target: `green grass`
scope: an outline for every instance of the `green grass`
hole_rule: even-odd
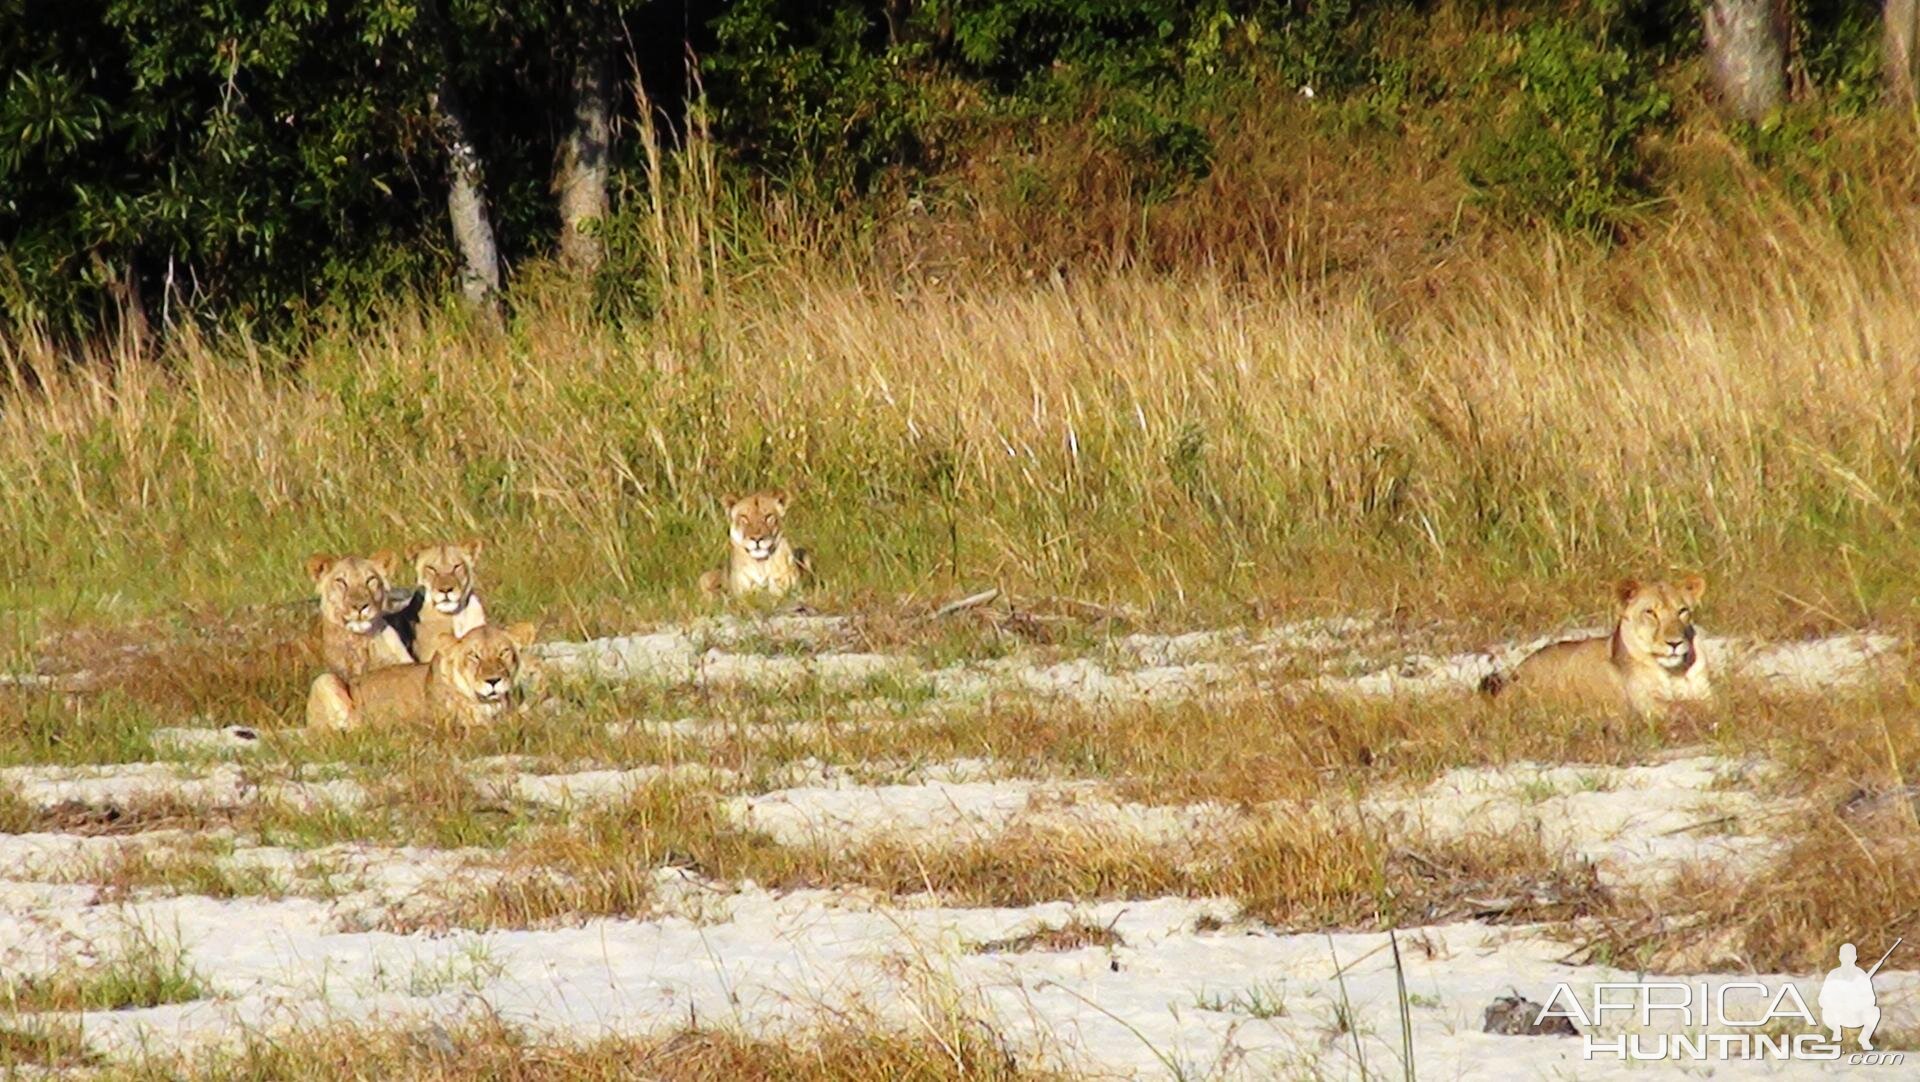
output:
[[[0,1003],[10,1013],[105,1011],[150,1007],[206,998],[210,993],[190,967],[179,945],[160,942],[145,934],[133,934],[111,954],[92,964],[71,964],[42,975],[8,977],[0,981]]]
[[[88,1051],[80,1025],[67,1019],[36,1018],[28,1020],[0,1022],[0,1070],[12,1077],[16,1072],[30,1076],[33,1071],[74,1069],[93,1064],[97,1058]]]
[[[1230,993],[1203,993],[1196,998],[1195,1004],[1199,1009],[1221,1013],[1232,1013],[1259,1020],[1267,1020],[1288,1016],[1288,1010],[1283,986],[1276,984],[1256,985]]]

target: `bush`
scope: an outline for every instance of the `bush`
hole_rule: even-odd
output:
[[[910,51],[889,44],[887,26],[868,5],[846,1],[831,7],[824,16],[807,16],[808,5],[792,5],[779,0],[741,0],[714,21],[718,48],[705,64],[718,110],[716,127],[723,140],[737,148],[737,156],[818,194],[839,196],[865,189],[882,168],[916,158],[925,108],[914,83],[903,76],[902,63]]]
[[[1649,193],[1647,171],[1640,150],[1642,135],[1669,115],[1672,101],[1628,51],[1592,29],[1555,18],[1531,24],[1522,35],[1517,56],[1503,75],[1518,84],[1518,93],[1507,95],[1507,111],[1470,150],[1461,164],[1467,180],[1482,200],[1504,216],[1527,221],[1545,221],[1574,232],[1613,237]]]
[[[1103,111],[1095,124],[1095,134],[1129,164],[1134,196],[1147,204],[1164,201],[1207,175],[1212,169],[1213,145],[1206,133],[1191,121],[1172,115],[1135,96],[1124,97]]]

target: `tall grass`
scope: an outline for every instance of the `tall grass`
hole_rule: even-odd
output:
[[[1055,277],[888,275],[858,238],[823,229],[774,197],[747,209],[723,186],[697,126],[680,155],[654,161],[642,223],[623,241],[647,252],[654,311],[650,319],[597,320],[574,288],[528,274],[504,333],[404,299],[370,328],[340,327],[288,353],[241,336],[116,343],[79,356],[26,329],[0,340],[0,609],[143,612],[183,601],[295,600],[305,592],[298,559],[310,550],[369,549],[472,533],[491,539],[485,580],[510,609],[545,612],[551,633],[577,632],[692,602],[694,576],[721,555],[720,496],[763,483],[795,490],[792,530],[819,552],[829,598],[937,593],[985,582],[1201,613],[1261,602],[1599,607],[1603,580],[1622,572],[1694,566],[1748,587],[1715,591],[1722,616],[1775,624],[1909,618],[1920,557],[1903,535],[1920,513],[1915,402],[1920,401],[1920,224],[1910,220],[1864,248],[1780,205],[1758,202],[1742,221],[1680,219],[1672,233],[1610,258],[1561,241],[1515,238],[1450,267],[1417,299],[1371,293],[1364,282],[1115,269]],[[748,212],[759,234],[750,258],[732,248]]]

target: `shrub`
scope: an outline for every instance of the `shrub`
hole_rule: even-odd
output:
[[[1671,100],[1627,50],[1589,28],[1559,19],[1546,19],[1530,25],[1521,36],[1517,57],[1503,75],[1518,84],[1518,93],[1508,95],[1505,113],[1470,150],[1461,164],[1467,180],[1483,201],[1505,216],[1528,221],[1545,221],[1574,232],[1614,236],[1649,193],[1647,170],[1640,151],[1642,135],[1669,115]]]

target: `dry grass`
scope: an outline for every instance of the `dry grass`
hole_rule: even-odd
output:
[[[1111,925],[1101,925],[1076,917],[1062,924],[1044,926],[1019,935],[972,944],[970,949],[976,953],[991,954],[1035,951],[1048,952],[1072,951],[1090,947],[1112,948],[1124,945],[1124,941]]]
[[[406,914],[389,927],[403,931],[450,927],[524,927],[574,923],[600,916],[642,916],[660,911],[656,873],[675,866],[722,883],[754,883],[770,889],[853,888],[893,895],[932,894],[951,906],[1020,906],[1063,900],[1082,902],[1179,896],[1233,898],[1250,918],[1292,928],[1372,928],[1474,915],[1505,919],[1541,919],[1590,913],[1605,900],[1589,871],[1563,865],[1529,838],[1488,838],[1398,846],[1360,825],[1344,825],[1305,808],[1292,815],[1276,810],[1247,822],[1177,841],[1149,840],[1119,828],[1022,822],[989,836],[967,838],[882,836],[870,840],[788,844],[735,824],[713,792],[662,781],[635,791],[625,803],[585,813],[533,835],[504,853],[505,875],[485,888],[435,911]]]
[[[1746,877],[1706,871],[1684,873],[1676,882],[1623,899],[1586,939],[1584,952],[1626,967],[1657,972],[1820,972],[1831,968],[1841,943],[1855,942],[1861,954],[1877,958],[1920,912],[1920,829],[1913,806],[1903,799],[1864,817],[1842,807],[1817,808],[1800,822],[1780,825],[1787,845],[1765,875]],[[1885,966],[1891,971],[1920,968],[1920,951],[1910,941],[1895,947]]]
[[[203,836],[190,836],[162,846],[124,844],[96,863],[64,869],[60,877],[69,881],[93,883],[99,887],[93,904],[115,904],[128,901],[145,892],[220,898],[256,897],[273,898],[282,896],[288,889],[282,878],[264,869],[242,867],[232,859],[235,847],[231,840],[217,840]]]
[[[1384,308],[1363,285],[1304,290],[1284,279],[1094,271],[1057,285],[982,278],[903,283],[868,270],[862,251],[822,252],[799,225],[750,270],[712,262],[711,192],[692,190],[656,243],[694,280],[653,322],[609,328],[560,298],[529,290],[507,334],[471,329],[422,307],[400,307],[371,332],[340,330],[285,357],[249,340],[195,341],[84,362],[27,332],[0,347],[10,405],[0,420],[0,602],[36,623],[57,610],[85,615],[300,598],[299,555],[316,548],[373,549],[454,533],[489,536],[488,593],[505,615],[545,615],[550,633],[570,636],[693,603],[692,579],[722,547],[714,501],[729,487],[779,482],[798,490],[792,530],[821,553],[827,604],[854,607],[878,595],[945,593],[987,582],[1216,617],[1255,600],[1328,610],[1364,604],[1506,616],[1597,606],[1604,581],[1622,571],[1704,566],[1722,623],[1774,628],[1912,618],[1913,547],[1896,542],[1916,513],[1913,352],[1920,344],[1916,226],[1902,219],[1865,251],[1785,207],[1767,205],[1723,222],[1687,221],[1635,248],[1629,272],[1587,250],[1529,237],[1450,266],[1446,285],[1425,302]]]
[[[690,1029],[662,1036],[603,1039],[584,1044],[546,1043],[489,1018],[448,1029],[429,1023],[415,1030],[334,1028],[273,1037],[250,1036],[238,1051],[217,1051],[186,1059],[155,1056],[143,1063],[109,1069],[102,1077],[118,1082],[170,1079],[215,1079],[238,1082],[353,1079],[405,1079],[411,1082],[455,1082],[475,1078],[520,1082],[564,1082],[644,1078],[658,1082],[934,1082],[963,1079],[985,1082],[1037,1082],[1062,1076],[1021,1062],[986,1024],[954,1014],[929,1010],[915,1032],[896,1032],[849,1017],[818,1031],[775,1042],[713,1029]]]
[[[234,825],[244,814],[242,809],[231,806],[196,802],[174,794],[152,793],[117,802],[99,803],[67,800],[46,806],[30,808],[16,798],[4,818],[14,833],[51,832],[89,837],[134,835],[163,830],[207,830]]]

